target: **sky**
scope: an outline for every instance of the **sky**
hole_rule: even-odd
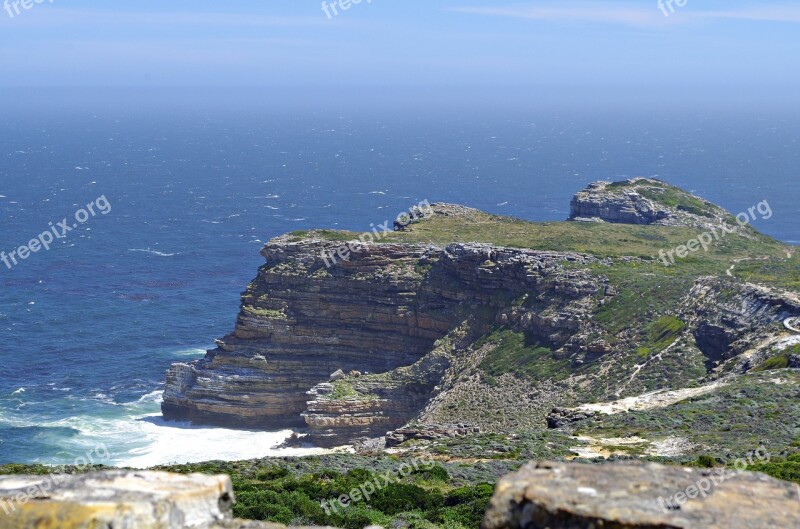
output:
[[[653,102],[689,99],[714,101],[730,99],[753,104],[760,98],[787,103],[796,102],[800,79],[800,2],[723,0],[572,1],[568,0],[364,0],[345,9],[337,1],[303,0],[113,0],[28,0],[28,10],[17,0],[6,0],[0,12],[0,87],[257,87],[312,90],[320,100],[352,97],[352,90],[414,91],[451,86],[452,90],[524,94],[528,89],[583,98],[650,92]]]

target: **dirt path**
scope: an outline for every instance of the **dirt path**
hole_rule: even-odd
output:
[[[744,261],[750,260],[757,261],[763,261],[771,259],[768,255],[763,257],[752,258],[748,257],[744,257],[733,260],[731,265],[726,271],[726,275],[730,277],[734,277],[733,271],[737,263]],[[791,259],[791,253],[787,248],[787,256]]]
[[[796,333],[800,334],[800,318],[787,318],[783,323],[786,329]]]
[[[578,406],[576,410],[588,412],[597,412],[610,415],[632,411],[638,411],[666,407],[689,398],[713,392],[728,384],[722,382],[714,382],[714,383],[695,388],[688,388],[677,390],[660,390],[636,396],[605,403],[591,403]]]
[[[658,441],[652,441],[636,436],[620,438],[604,438],[585,435],[580,435],[573,438],[582,444],[570,447],[570,451],[576,454],[575,458],[595,459],[606,458],[616,455],[629,455],[636,454],[640,456],[649,455],[654,456],[671,457],[683,455],[692,451],[696,447],[685,438],[672,436]]]

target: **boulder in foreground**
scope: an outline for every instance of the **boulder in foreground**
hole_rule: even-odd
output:
[[[52,528],[65,529],[91,529],[104,528],[127,529],[279,529],[284,527],[274,524],[233,520],[230,512],[234,501],[230,478],[226,476],[181,475],[158,472],[109,471],[82,475],[19,476],[0,476],[0,526],[4,529]]]
[[[528,464],[518,471],[503,478],[498,484],[481,529],[587,529],[591,528],[622,529],[795,529],[800,527],[800,490],[797,485],[777,480],[761,474],[717,469],[693,469],[638,462],[596,465],[540,462]]]

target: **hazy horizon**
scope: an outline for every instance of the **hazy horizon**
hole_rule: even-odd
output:
[[[318,2],[196,1],[189,6],[148,0],[107,6],[96,0],[44,1],[26,9],[12,1],[0,5],[0,41],[5,52],[0,57],[5,108],[14,109],[38,92],[40,96],[30,102],[68,106],[75,102],[74,90],[85,90],[96,101],[106,86],[147,90],[157,102],[215,94],[209,104],[225,104],[225,89],[231,89],[231,97],[258,100],[258,95],[318,108],[400,105],[465,108],[524,105],[539,107],[675,110],[713,109],[755,111],[796,107],[800,99],[800,71],[795,67],[800,45],[800,6],[782,0],[754,6],[744,1],[687,2],[682,7],[674,2],[584,1],[492,2],[441,0],[398,4],[382,0],[365,0],[334,16]]]

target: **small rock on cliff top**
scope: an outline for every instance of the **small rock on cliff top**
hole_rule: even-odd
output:
[[[707,228],[714,227],[718,228],[725,222],[732,223],[731,216],[721,208],[678,188],[655,179],[643,178],[636,178],[625,181],[615,182],[598,181],[591,184],[572,198],[569,220],[578,221],[619,223],[624,224],[681,226]]]

